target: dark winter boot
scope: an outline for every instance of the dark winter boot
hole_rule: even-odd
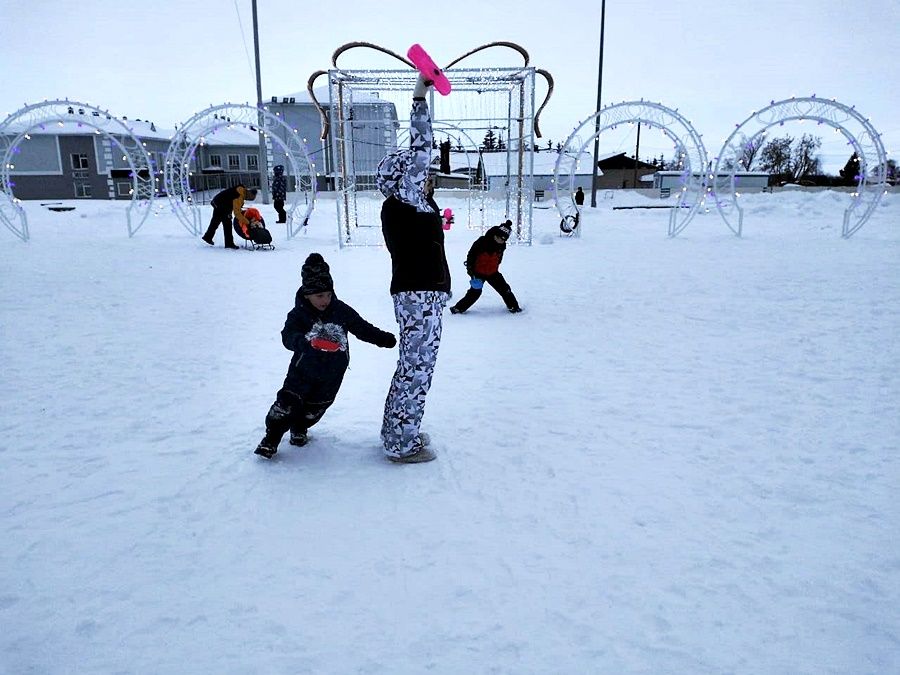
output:
[[[516,298],[511,289],[507,289],[505,292],[501,293],[502,298],[508,309],[510,313],[517,313],[521,311],[521,308],[520,308]]]
[[[290,444],[296,446],[300,447],[305,446],[308,442],[308,436],[306,431],[302,430],[296,431],[292,430],[290,433]]]
[[[277,444],[265,437],[259,444],[255,450],[254,453],[269,459],[277,453]]]
[[[455,305],[450,308],[451,314],[456,314],[463,313],[471,307],[478,299],[482,293],[482,289],[475,289],[470,287],[466,293]]]

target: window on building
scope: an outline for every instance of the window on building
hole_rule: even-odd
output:
[[[129,182],[121,181],[116,183],[117,192],[118,196],[129,196],[131,192],[132,188],[132,184]]]
[[[255,171],[259,169],[259,162],[258,155],[254,154],[249,154],[246,156],[247,162],[247,167],[249,171]]]
[[[91,198],[92,194],[91,185],[87,183],[75,183],[75,198]]]
[[[210,166],[217,167],[221,167],[222,163],[221,156],[216,154],[209,155],[209,160]]]
[[[82,169],[88,169],[88,158],[86,154],[78,153],[71,153],[71,168],[75,170]]]
[[[240,156],[236,154],[228,154],[228,166],[229,170],[240,170]]]

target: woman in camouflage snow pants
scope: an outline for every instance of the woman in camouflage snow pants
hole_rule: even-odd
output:
[[[392,260],[391,292],[399,331],[399,352],[398,363],[386,400],[381,436],[388,459],[403,462],[420,462],[434,459],[434,454],[427,446],[419,429],[424,411],[425,398],[430,387],[442,331],[442,314],[450,295],[450,276],[444,249],[444,233],[438,207],[433,198],[433,182],[428,175],[432,146],[432,124],[425,96],[429,85],[420,76],[413,95],[411,117],[410,147],[387,155],[377,167],[377,185],[386,198],[381,213],[383,235]]]

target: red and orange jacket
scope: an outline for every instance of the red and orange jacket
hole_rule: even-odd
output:
[[[468,253],[466,261],[466,269],[470,276],[485,279],[498,272],[506,247],[505,243],[497,243],[494,237],[500,230],[499,226],[494,226],[474,242]]]

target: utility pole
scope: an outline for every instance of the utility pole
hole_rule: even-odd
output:
[[[269,204],[268,172],[264,132],[265,122],[263,110],[260,65],[257,0],[252,0],[252,13],[255,61],[258,119],[259,155],[258,163],[260,187],[263,204]]]
[[[601,7],[600,41],[597,92],[597,100],[596,104],[598,113],[601,107],[601,96],[603,64],[604,38],[605,16],[605,0],[602,0]],[[597,207],[597,186],[596,188],[599,156],[599,116],[595,121],[595,132],[592,174],[591,199],[591,207]]]
[[[637,174],[638,166],[639,150],[640,138],[641,124],[638,120],[636,146],[634,159],[633,178],[633,186],[636,190],[638,187],[638,183]]]

